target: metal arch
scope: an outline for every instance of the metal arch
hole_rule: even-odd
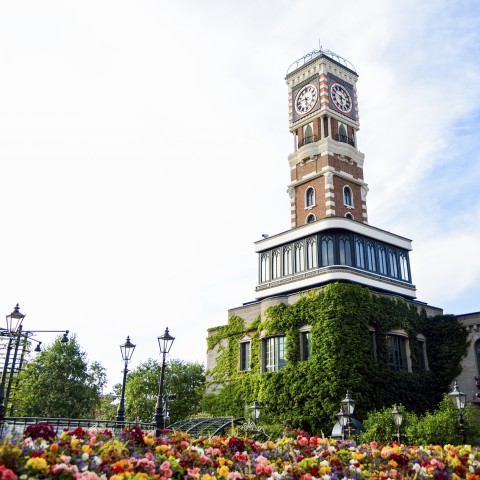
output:
[[[224,424],[215,431],[213,433],[211,436],[214,436],[220,433],[224,433],[225,428],[230,425],[235,424],[239,424],[240,422],[245,420],[245,418],[243,417],[237,417],[239,418],[232,419]]]
[[[351,62],[330,50],[324,49],[320,45],[319,50],[314,50],[308,53],[304,56],[294,62],[288,67],[287,71],[287,75],[298,68],[306,64],[315,58],[321,55],[324,55],[329,57],[356,73],[356,70],[354,66]]]

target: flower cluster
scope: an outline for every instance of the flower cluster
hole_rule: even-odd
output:
[[[124,430],[116,437],[110,431],[93,428],[85,430],[80,427],[51,438],[51,430],[45,427],[27,430],[21,439],[11,439],[0,444],[0,480],[55,479],[94,480],[181,479],[208,480],[237,479],[256,480],[301,479],[308,480],[367,479],[371,480],[430,479],[436,480],[453,479],[480,480],[480,449],[472,446],[407,446],[394,443],[387,445],[369,444],[357,445],[351,441],[339,441],[302,434],[295,438],[283,438],[276,441],[261,442],[248,438],[229,437],[191,438],[186,433],[174,432],[156,438],[136,427]],[[47,438],[37,435],[43,431]]]

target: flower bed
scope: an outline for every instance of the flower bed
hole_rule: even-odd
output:
[[[96,429],[64,431],[58,438],[49,425],[35,425],[26,430],[23,438],[4,442],[0,446],[0,480],[35,479],[79,479],[92,480],[159,479],[180,478],[205,480],[220,479],[337,479],[342,478],[357,479],[457,479],[480,480],[480,453],[478,447],[464,446],[405,446],[394,443],[387,445],[368,444],[358,445],[351,441],[341,441],[300,435],[296,439],[288,438],[262,443],[249,438],[228,437],[192,438],[183,433],[166,433],[157,439],[135,427],[123,431],[116,439],[110,431],[100,431]]]

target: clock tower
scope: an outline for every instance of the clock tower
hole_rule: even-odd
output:
[[[356,83],[358,76],[352,64],[329,50],[320,49],[310,53],[293,63],[287,71],[286,80],[288,89],[289,129],[294,141],[293,151],[288,157],[290,169],[290,182],[288,189],[291,202],[291,229],[254,242],[260,267],[256,295],[257,300],[290,295],[333,282],[359,283],[376,291],[415,299],[415,287],[412,281],[409,258],[411,240],[372,226],[368,224],[366,200],[368,189],[363,176],[364,155],[358,148],[357,135],[359,123]]]
[[[356,84],[358,76],[353,66],[346,60],[330,51],[320,50],[311,53],[293,63],[287,72],[286,81],[288,87],[289,127],[294,139],[294,151],[289,156],[291,182],[288,189],[291,203],[291,226],[294,228],[329,217],[344,217],[364,223],[368,220],[366,204],[367,186],[363,178],[363,168],[364,156],[358,149],[357,136],[359,125]]]

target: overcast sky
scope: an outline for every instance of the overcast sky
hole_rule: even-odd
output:
[[[159,358],[156,338],[168,327],[176,339],[171,351],[172,357],[205,363],[207,328],[227,323],[227,309],[255,299],[257,260],[253,244],[264,233],[274,234],[290,229],[288,154],[292,152],[292,138],[288,131],[286,72],[292,62],[322,45],[351,61],[360,76],[357,84],[361,129],[358,135],[359,148],[365,155],[365,177],[370,189],[367,199],[369,224],[412,239],[411,266],[418,299],[455,314],[480,311],[480,94],[480,6],[476,0],[344,0],[341,5],[323,0],[236,0],[131,1],[7,0],[0,7],[0,192],[1,250],[0,305],[6,315],[20,302],[27,329],[67,329],[76,333],[90,360],[100,361],[108,370],[111,385],[121,380],[122,365],[119,347],[128,334],[137,345],[131,368],[150,357]]]

